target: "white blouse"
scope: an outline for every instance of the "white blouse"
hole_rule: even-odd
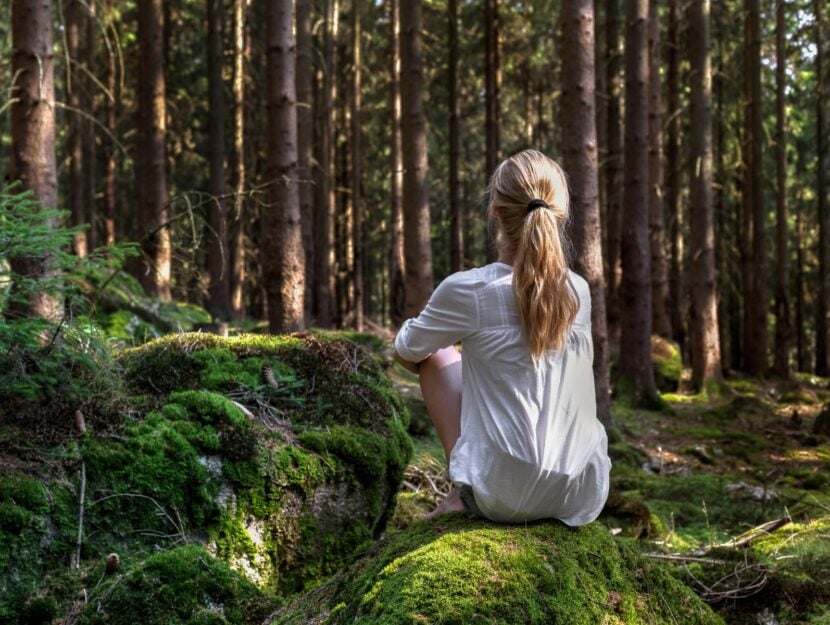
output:
[[[438,349],[462,342],[462,404],[460,437],[451,452],[449,470],[452,481],[471,486],[478,506],[491,521],[518,522],[554,517],[573,527],[590,522],[600,514],[608,494],[610,466],[605,429],[596,417],[590,294],[586,280],[569,270],[569,283],[579,302],[579,309],[564,348],[544,355],[534,364],[524,339],[512,285],[512,267],[498,262],[449,276],[437,287],[422,313],[404,323],[395,339],[396,350],[405,361],[420,362]]]

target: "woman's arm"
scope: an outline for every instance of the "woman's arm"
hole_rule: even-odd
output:
[[[416,363],[411,361],[406,360],[400,356],[400,355],[396,350],[394,357],[395,360],[399,363],[406,369],[412,372],[412,373],[419,374],[420,363]]]

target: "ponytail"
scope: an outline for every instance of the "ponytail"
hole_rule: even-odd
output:
[[[578,302],[569,288],[567,242],[562,230],[568,216],[569,196],[564,174],[558,164],[536,150],[526,150],[502,162],[493,174],[489,190],[491,215],[498,215],[498,234],[497,243],[501,252],[513,252],[513,288],[526,342],[535,361],[548,351],[561,349],[578,310]]]

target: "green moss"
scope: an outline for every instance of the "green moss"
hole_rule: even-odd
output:
[[[129,573],[110,579],[95,590],[79,620],[79,625],[114,625],[135,623],[138,615],[144,625],[200,625],[205,623],[246,625],[262,622],[269,611],[275,608],[275,600],[259,590],[252,583],[198,546],[185,546],[150,556]]]
[[[383,625],[425,622],[440,624],[509,623],[637,624],[670,622],[697,623],[718,623],[722,622],[692,593],[660,568],[639,560],[632,550],[615,541],[605,527],[596,523],[576,530],[555,522],[512,527],[462,519],[452,515],[433,523],[425,521],[391,537],[349,570],[343,578],[324,593],[317,592],[299,600],[273,622],[282,624],[316,622],[332,625],[343,623]]]
[[[676,343],[654,334],[651,338],[651,353],[654,370],[655,383],[660,391],[673,392],[678,388],[681,379],[682,367],[682,361],[679,347]]]

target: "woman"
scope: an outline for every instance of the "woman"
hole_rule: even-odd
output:
[[[607,499],[610,465],[605,430],[596,418],[589,286],[584,279],[568,269],[563,229],[568,216],[569,193],[561,167],[539,152],[529,149],[504,160],[494,172],[489,189],[489,215],[497,225],[498,262],[448,276],[436,289],[422,313],[402,325],[395,342],[398,361],[418,373],[426,406],[445,451],[455,488],[430,516],[457,510],[501,522],[518,522],[554,517],[573,527],[595,520]],[[463,376],[461,354],[452,346],[460,341],[463,354]]]

